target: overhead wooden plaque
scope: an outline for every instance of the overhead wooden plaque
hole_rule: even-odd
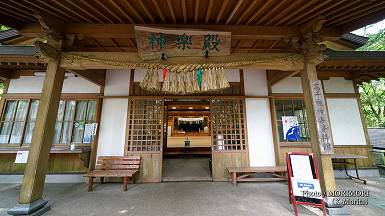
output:
[[[163,53],[165,57],[186,56],[204,56],[207,54],[210,56],[219,56],[230,55],[231,39],[231,32],[208,31],[204,30],[178,29],[152,28],[154,27],[135,26],[135,31],[138,53],[143,60],[152,60],[161,58]]]

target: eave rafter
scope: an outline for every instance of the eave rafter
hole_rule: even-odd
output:
[[[155,27],[165,28],[194,29],[218,31],[228,31],[232,33],[232,39],[258,39],[277,40],[294,37],[295,39],[302,36],[301,27],[286,27],[264,26],[246,26],[224,25],[197,25],[175,24],[160,24]],[[134,24],[65,24],[61,29],[64,34],[77,34],[90,37],[99,38],[135,38]],[[20,33],[28,37],[37,37],[42,36],[42,30],[40,24],[29,24],[18,28]],[[341,37],[342,33],[339,29],[333,28],[325,28],[319,31],[320,38],[327,39],[336,39]],[[144,26],[154,27],[154,25],[144,24]]]

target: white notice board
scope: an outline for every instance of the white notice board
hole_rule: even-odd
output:
[[[17,151],[16,156],[15,163],[27,163],[29,151]]]

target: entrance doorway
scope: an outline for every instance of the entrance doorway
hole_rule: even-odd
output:
[[[212,181],[211,166],[211,158],[212,150],[210,101],[198,99],[178,99],[174,100],[165,100],[163,144],[163,181]]]

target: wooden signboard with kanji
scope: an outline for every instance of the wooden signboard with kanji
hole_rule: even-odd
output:
[[[219,56],[230,55],[231,41],[231,32],[208,31],[202,30],[178,29],[157,28],[140,26],[135,26],[135,31],[138,53],[143,60],[149,60],[160,59],[163,53],[165,57],[188,56]]]
[[[316,120],[317,132],[319,140],[320,150],[320,154],[327,155],[334,154],[334,144],[331,132],[331,128],[326,106],[325,98],[323,93],[321,81],[319,80],[310,80],[310,85],[313,102],[315,116]]]

